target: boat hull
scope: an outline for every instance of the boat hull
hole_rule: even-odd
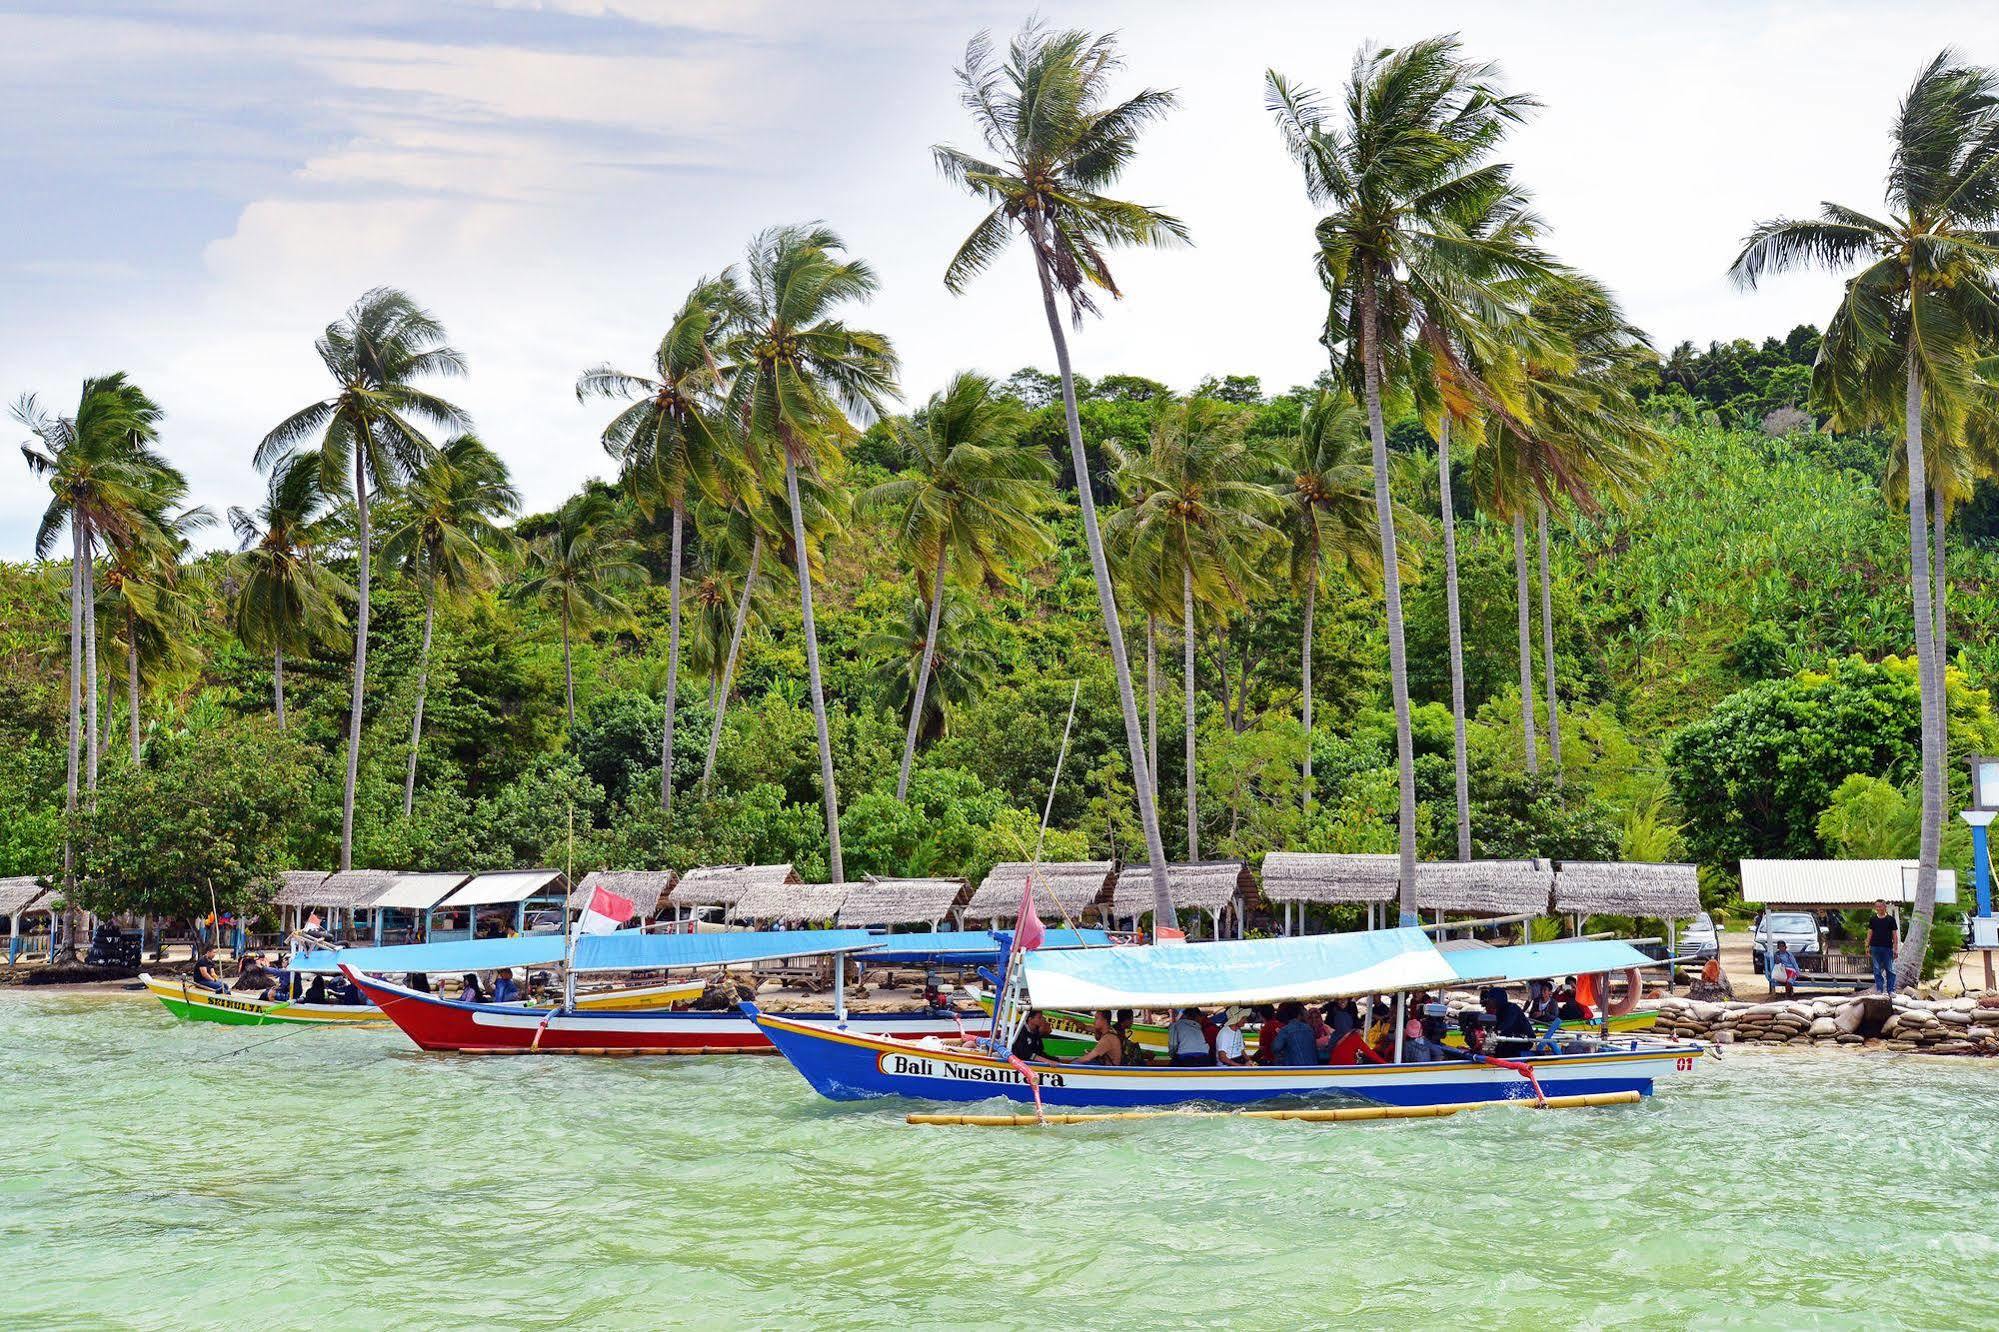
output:
[[[1433,1064],[1221,1068],[1034,1066],[1044,1105],[1121,1107],[1254,1103],[1286,1098],[1357,1097],[1382,1104],[1416,1106],[1534,1098],[1533,1088],[1521,1074],[1497,1065],[1453,1061]],[[897,1096],[952,1103],[1000,1098],[1029,1103],[1035,1098],[1025,1076],[1008,1061],[934,1042],[917,1044],[761,1013],[746,1005],[758,1027],[817,1091],[833,1100]],[[1650,1096],[1657,1077],[1691,1070],[1706,1048],[1696,1044],[1633,1044],[1628,1047],[1527,1059],[1547,1096],[1633,1091]]]
[[[351,978],[384,1014],[420,1048],[435,1052],[474,1053],[590,1053],[594,1054],[768,1051],[772,1042],[740,1011],[578,1011],[561,1013],[521,1006],[470,1004],[419,993],[349,972]],[[849,1014],[853,1028],[911,1038],[955,1036],[960,1031],[956,1018],[925,1013]],[[797,1014],[799,1022],[832,1025],[837,1020],[830,1014]]]
[[[373,1005],[322,1005],[264,999],[240,993],[219,994],[177,979],[156,978],[143,973],[139,980],[176,1018],[235,1026],[302,1025],[345,1027],[383,1023],[386,1019]]]

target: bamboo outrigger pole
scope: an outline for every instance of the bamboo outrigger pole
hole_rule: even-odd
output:
[[[1034,1115],[961,1115],[911,1113],[905,1118],[908,1124],[934,1126],[1029,1127],[1044,1122],[1048,1124],[1073,1124],[1166,1118],[1220,1117],[1331,1123],[1447,1117],[1462,1112],[1521,1102],[1507,1101],[1480,1101],[1423,1106],[1378,1105],[1312,1109],[1245,1110],[1227,1111],[1178,1109],[1084,1113],[1051,1113],[1039,1120]],[[1548,1097],[1544,1103],[1527,1102],[1531,1107],[1553,1109],[1594,1107],[1638,1103],[1642,1098],[1637,1090]]]

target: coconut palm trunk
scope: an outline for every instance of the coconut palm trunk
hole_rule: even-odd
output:
[[[754,536],[745,579],[735,616],[729,648],[721,678],[714,708],[701,782],[703,794],[707,792],[712,776],[718,751],[724,713],[729,697],[747,623],[754,583],[758,572],[763,535],[759,530]]]
[[[343,872],[352,868],[353,827],[362,721],[370,605],[371,546],[370,517],[365,460],[366,450],[360,441],[356,441],[354,453],[358,567],[354,662],[343,805],[340,868]]]
[[[1513,540],[1516,581],[1517,624],[1521,708],[1525,769],[1530,775],[1539,771],[1538,741],[1536,732],[1530,595],[1524,511],[1515,513],[1513,520]]]
[[[412,723],[412,728],[407,765],[403,812],[406,819],[412,814],[418,755],[427,694],[428,663],[432,647],[436,590],[436,579],[434,575],[426,583],[426,610],[420,656],[418,690]]]
[[[1304,806],[1309,809],[1312,798],[1313,684],[1313,652],[1315,637],[1316,596],[1319,578],[1318,552],[1314,549],[1313,562],[1306,584],[1301,656],[1302,720],[1304,740],[1302,768]]]
[[[1947,676],[1948,672],[1945,551],[1947,517],[1945,505],[1940,493],[1932,492],[1933,524],[1932,561],[1933,565],[1934,679],[1939,701],[1938,722],[1941,734],[1940,753],[1948,755],[1948,707]]]
[[[1147,708],[1147,744],[1148,767],[1151,774],[1149,796],[1156,806],[1158,798],[1158,739],[1157,716],[1158,694],[1157,628],[1157,614],[1147,613],[1146,666]]]
[[[787,447],[785,465],[787,492],[790,509],[807,658],[809,685],[819,751],[832,883],[845,884],[838,814],[838,798],[822,684],[812,594],[810,562],[795,460]]]
[[[575,728],[575,713],[571,632],[570,596],[566,589],[563,594],[562,611],[563,651],[565,674],[565,688],[567,723],[572,742]]]
[[[1087,456],[1082,438],[1070,357],[1057,306],[1046,246],[1050,243],[1037,224],[1032,246],[1046,318],[1054,345],[1062,391],[1066,428],[1086,541],[1117,680],[1122,715],[1154,893],[1154,932],[1179,929],[1166,873],[1166,864],[1155,800],[1144,798],[1147,791],[1157,791],[1141,731],[1129,664],[1095,507]]]
[[[681,579],[684,503],[676,499],[671,507],[670,603],[669,618],[669,656],[661,749],[661,809],[670,811],[672,796],[672,768],[681,636]]]
[[[905,801],[908,782],[935,652],[942,607],[945,595],[945,580],[949,550],[948,543],[940,541],[938,559],[935,571],[925,639],[913,699],[895,797],[899,803]]]
[[[1543,648],[1545,686],[1547,693],[1547,727],[1550,767],[1555,785],[1562,785],[1564,778],[1560,742],[1554,634],[1552,624],[1551,586],[1547,508],[1543,502],[1537,506],[1538,549],[1541,611],[1541,632]]]
[[[136,618],[128,608],[127,615],[127,690],[129,743],[133,766],[137,769],[141,764],[140,693],[139,657],[136,639]]]
[[[84,567],[86,543],[82,518],[72,511],[71,522],[73,545],[71,590],[70,675],[69,683],[66,792],[64,849],[65,905],[63,928],[70,952],[74,952],[75,924],[74,903],[77,899],[73,839],[70,831],[78,804],[82,713]],[[51,954],[56,951],[52,939]]]
[[[97,789],[100,762],[98,646],[97,641],[96,598],[94,560],[90,556],[87,542],[84,570],[84,613],[85,687],[88,692],[86,727],[86,786],[91,793]]]
[[[1916,352],[1912,346],[1908,360],[1905,391],[1905,432],[1910,513],[1913,604],[1921,705],[1922,803],[1918,876],[1913,910],[1897,963],[1898,983],[1909,986],[1920,979],[1935,910],[1937,873],[1944,811],[1943,783],[1941,667],[1936,658],[1929,522],[1921,413],[1923,388]]]
[[[1196,766],[1195,633],[1191,568],[1183,568],[1183,652],[1185,783],[1187,830],[1187,856],[1189,863],[1199,863],[1199,849]]]
[[[284,694],[284,659],[283,650],[280,645],[274,651],[274,695],[276,722],[281,733],[286,727],[286,718]]]
[[[1447,414],[1441,421],[1438,437],[1438,458],[1445,573],[1445,585],[1454,739],[1454,779],[1458,860],[1471,860],[1464,662],[1454,505],[1450,461],[1451,419]]]
[[[1378,311],[1372,270],[1362,272],[1360,290],[1363,378],[1372,449],[1375,491],[1390,658],[1391,688],[1397,734],[1399,890],[1400,925],[1411,926],[1418,924],[1415,877],[1415,799],[1412,734],[1398,558],[1381,387],[1382,368],[1378,340]]]

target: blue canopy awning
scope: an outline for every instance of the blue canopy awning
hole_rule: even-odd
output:
[[[1502,983],[1616,971],[1663,964],[1658,960],[1647,956],[1628,943],[1617,940],[1568,939],[1499,947],[1448,949],[1443,953],[1453,968],[1457,982],[1489,981]]]
[[[1236,1004],[1355,995],[1421,988],[1455,981],[1457,972],[1420,929],[1407,928],[1330,935],[1029,953],[1022,963],[1031,1001],[1036,1007],[1090,1010]]]
[[[756,931],[684,934],[658,934],[627,930],[608,934],[583,936],[576,941],[575,969],[579,972],[673,969],[750,963],[796,956],[865,951],[881,941],[882,937],[861,929],[832,930]]]
[[[552,933],[471,941],[467,940],[377,947],[361,947],[293,952],[290,969],[303,973],[335,973],[341,962],[364,974],[473,972],[503,968],[545,966],[562,961],[566,949],[562,934]]]
[[[869,965],[949,965],[970,966],[999,962],[1001,943],[991,931],[937,931],[875,936],[878,947],[869,951],[863,960]],[[1042,946],[1048,949],[1070,949],[1110,946],[1109,934],[1101,930],[1050,929]]]

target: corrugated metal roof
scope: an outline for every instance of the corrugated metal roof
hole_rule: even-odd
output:
[[[567,896],[569,885],[561,872],[553,869],[490,872],[474,877],[437,906],[457,907],[509,904],[520,902],[546,889],[553,889]]]
[[[1841,907],[1864,907],[1879,899],[1905,904],[1914,902],[1918,862],[1914,860],[1745,860],[1740,861],[1743,899],[1747,902],[1771,905]],[[1954,904],[1958,899],[1955,871],[1940,869],[1937,875],[1937,901]]]

